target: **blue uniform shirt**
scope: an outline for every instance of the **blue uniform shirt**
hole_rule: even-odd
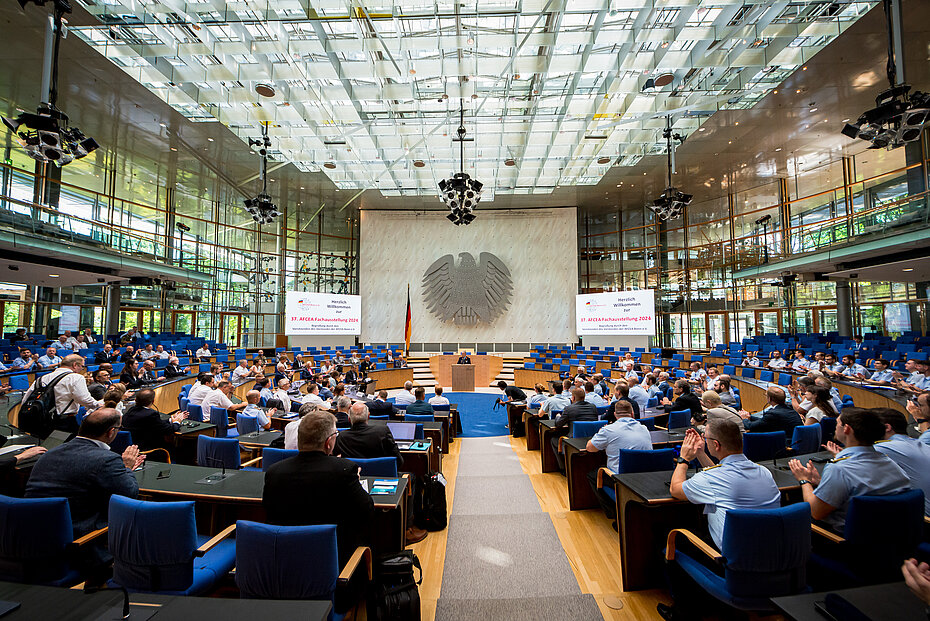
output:
[[[600,428],[591,440],[592,444],[600,450],[606,450],[607,460],[607,466],[612,472],[617,472],[619,467],[619,449],[636,450],[652,450],[652,443],[649,431],[646,427],[634,419],[626,417],[620,417],[613,423]]]
[[[854,446],[843,449],[825,466],[821,481],[814,490],[814,496],[836,509],[822,521],[839,533],[843,533],[849,498],[862,495],[888,495],[903,492],[913,487],[902,469],[886,456],[878,452],[874,447]]]
[[[571,399],[563,393],[553,395],[543,402],[540,407],[540,413],[549,413],[555,410],[561,411],[562,410],[571,403]]]
[[[62,358],[58,356],[50,357],[46,354],[38,358],[37,364],[43,367],[48,367],[58,365],[62,362]]]
[[[929,446],[930,446],[930,430],[924,432],[919,436],[918,441]]]
[[[609,404],[605,400],[594,392],[590,392],[585,395],[584,401],[585,401],[599,407],[607,406]]]
[[[256,404],[250,404],[242,411],[243,415],[255,417],[259,426],[260,430],[269,424],[270,420],[265,412]]]
[[[726,512],[730,509],[763,509],[778,508],[781,503],[781,496],[772,474],[768,469],[753,462],[740,453],[723,458],[718,465],[704,469],[685,482],[682,489],[690,503],[705,505],[704,512],[707,516],[710,534],[719,549],[721,549]]]
[[[877,451],[887,456],[901,468],[909,479],[913,487],[922,489],[925,496],[925,514],[930,515],[930,446],[903,434],[895,434],[888,440],[877,442],[874,446]]]
[[[870,379],[873,381],[890,382],[894,379],[893,371],[887,369],[883,371],[875,371],[872,375]]]
[[[861,374],[865,376],[869,374],[867,370],[862,364],[854,363],[851,365],[842,369],[841,374],[848,377],[855,376]]]

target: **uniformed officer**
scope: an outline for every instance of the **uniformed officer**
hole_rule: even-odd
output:
[[[780,507],[780,493],[771,472],[766,468],[748,460],[742,452],[742,434],[739,426],[731,420],[712,419],[708,422],[703,439],[694,429],[688,429],[670,483],[671,494],[678,499],[705,505],[704,512],[707,516],[710,535],[717,547],[721,547],[726,510],[731,509],[765,509]],[[687,480],[688,463],[696,457],[705,469]],[[704,451],[705,442],[711,455],[720,461],[716,467]]]
[[[760,361],[755,352],[749,352],[748,357],[743,361],[743,366],[758,367],[760,366]]]
[[[894,379],[894,372],[889,369],[889,361],[882,359],[875,359],[874,364],[876,370],[865,382],[878,385],[891,385],[891,383]]]
[[[915,400],[908,399],[906,406],[907,411],[914,419],[918,426],[918,429],[921,434],[919,438],[920,442],[930,445],[930,393],[924,393],[917,396]]]
[[[909,479],[913,487],[922,489],[925,496],[925,514],[930,516],[930,446],[923,443],[907,435],[907,418],[902,412],[888,408],[878,408],[874,410],[885,427],[885,439],[875,443],[875,450],[887,456],[903,470]]]
[[[792,473],[799,482],[804,500],[810,504],[813,519],[823,521],[836,532],[843,532],[850,497],[865,495],[891,495],[909,490],[912,486],[903,470],[886,456],[875,450],[874,443],[885,436],[885,428],[877,414],[870,410],[852,407],[844,409],[838,417],[835,438],[846,447],[841,450],[837,444],[828,443],[828,449],[836,453],[836,457],[826,465],[822,477],[810,460],[806,466],[794,458],[788,463]]]

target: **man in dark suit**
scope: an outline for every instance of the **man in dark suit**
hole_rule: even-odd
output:
[[[368,411],[371,416],[382,416],[387,415],[391,420],[400,419],[400,411],[391,403],[386,401],[388,394],[386,390],[380,390],[374,400],[367,402]]]
[[[362,458],[395,457],[399,468],[403,465],[403,459],[389,428],[385,425],[369,425],[369,409],[365,403],[357,402],[350,407],[349,414],[351,428],[340,431],[333,452],[337,455],[348,458]]]
[[[180,366],[179,358],[173,356],[169,358],[169,363],[165,368],[165,372],[164,376],[166,379],[170,379],[178,377],[182,377],[188,375],[189,368]]]
[[[786,405],[786,393],[780,386],[770,386],[766,391],[769,406],[763,410],[761,418],[752,418],[749,412],[742,410],[738,413],[743,420],[744,429],[748,432],[761,432],[786,431],[786,441],[790,442],[792,437],[794,428],[803,424],[801,417],[794,409]]]
[[[677,397],[673,403],[667,397],[662,399],[662,403],[666,412],[689,410],[696,419],[700,420],[703,415],[703,407],[699,398],[692,393],[691,386],[687,379],[681,378],[675,381],[673,395]]]
[[[166,448],[166,435],[176,432],[180,429],[180,422],[188,416],[187,412],[177,412],[168,419],[163,419],[160,413],[152,407],[154,403],[155,393],[153,389],[142,389],[135,394],[135,404],[124,413],[122,423],[123,429],[130,432],[133,440],[143,451],[155,448]]]
[[[85,416],[75,439],[52,449],[40,457],[33,468],[24,495],[31,498],[66,497],[69,501],[75,539],[106,525],[109,499],[112,494],[135,498],[138,494],[138,485],[132,471],[143,463],[145,456],[140,454],[137,445],[129,446],[121,456],[111,451],[108,446],[115,438],[120,428],[121,416],[114,408],[100,408]]]
[[[471,364],[470,358],[467,352],[463,351],[462,351],[459,358],[457,362],[457,364]]]
[[[269,523],[283,525],[335,524],[337,528],[337,541],[339,549],[339,566],[343,567],[357,546],[369,544],[374,512],[373,500],[360,484],[358,466],[349,460],[331,456],[337,440],[337,433],[334,416],[330,412],[314,411],[303,416],[298,427],[298,455],[281,461],[269,467],[265,474],[263,501]]]
[[[338,397],[335,403],[336,410],[336,426],[339,428],[349,428],[351,424],[349,416],[349,410],[352,404],[352,399],[349,397],[344,395],[339,397]]]
[[[569,430],[569,424],[578,421],[594,421],[598,420],[598,414],[596,406],[591,403],[585,401],[585,392],[583,388],[576,387],[571,390],[572,403],[564,408],[562,414],[555,420],[555,427],[562,430],[561,435],[567,435]],[[551,440],[552,449],[555,454],[560,470],[564,470],[564,458],[558,446],[559,436],[554,436]]]
[[[346,371],[345,370],[345,375],[343,380],[345,384],[350,385],[348,384],[354,385],[358,383],[358,375],[353,367],[348,367]]]
[[[112,383],[109,371],[105,369],[99,369],[92,374],[93,382],[88,385],[88,391],[94,399],[100,401]]]
[[[94,363],[99,365],[105,363],[113,363],[118,361],[120,356],[118,350],[114,352],[112,346],[108,343],[104,345],[102,350],[95,353],[94,356]]]

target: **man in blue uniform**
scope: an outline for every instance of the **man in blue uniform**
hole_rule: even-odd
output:
[[[876,451],[874,444],[885,436],[885,427],[875,412],[861,408],[845,408],[838,417],[835,435],[836,440],[846,446],[825,466],[822,476],[810,461],[806,466],[794,458],[788,463],[792,473],[799,482],[804,501],[810,503],[812,519],[823,521],[833,531],[842,533],[844,527],[848,502],[851,497],[865,495],[890,495],[910,490],[912,486],[903,470],[885,455]],[[828,448],[839,449],[837,445],[828,444]]]
[[[908,422],[905,414],[890,408],[877,408],[873,410],[879,417],[885,428],[885,434],[884,439],[875,443],[875,450],[887,456],[905,472],[913,487],[923,490],[925,497],[925,514],[930,516],[930,446],[908,436],[907,431]]]
[[[869,384],[890,386],[894,378],[894,372],[889,369],[889,361],[882,359],[877,359],[874,361],[875,371],[868,379],[864,380]]]

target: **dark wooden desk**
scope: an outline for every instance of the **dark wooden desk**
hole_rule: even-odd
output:
[[[541,468],[542,472],[555,472],[559,470],[558,463],[551,447],[551,438],[563,435],[567,432],[567,427],[559,428],[555,428],[555,421],[550,419],[540,419],[538,424],[539,432],[539,441],[541,461]]]
[[[439,470],[433,470],[434,463],[439,453],[431,439],[427,438],[425,441],[430,445],[427,450],[401,450],[400,452],[404,460],[402,471],[417,477],[427,475],[430,471],[437,472]]]
[[[540,417],[539,409],[527,409],[524,413],[524,422],[526,442],[526,450],[540,450],[540,420],[545,420]]]
[[[508,424],[508,428],[512,437],[520,437],[525,431],[525,427],[523,423],[523,417],[524,413],[527,409],[526,403],[522,402],[515,403],[509,402],[506,405]]]
[[[663,430],[659,430],[651,431],[650,434],[653,446],[653,449],[670,448],[681,445],[685,436],[685,429],[680,430],[673,430],[669,431]]]
[[[264,522],[266,518],[262,502],[264,475],[263,471],[227,470],[227,478],[212,484],[196,483],[209,475],[219,472],[217,468],[181,465],[174,464],[170,465],[153,463],[134,473],[139,483],[140,495],[149,500],[197,500],[197,515],[200,532],[211,535],[239,519],[245,519]],[[372,547],[382,553],[402,550],[405,546],[406,496],[408,479],[402,476],[395,494],[372,496],[376,511]],[[167,478],[158,479],[158,473],[168,470],[169,474]],[[370,486],[372,482],[386,477],[361,477],[368,480]]]
[[[194,465],[196,461],[197,443],[197,436],[204,435],[215,437],[217,425],[207,422],[184,420],[178,431],[166,437],[173,463]]]
[[[671,471],[618,474],[613,477],[615,484],[620,545],[621,576],[624,591],[631,591],[664,586],[662,551],[666,544],[668,532],[675,528],[690,528],[699,524],[703,510],[703,505],[695,505],[673,498],[669,490]],[[787,468],[789,457],[773,463],[761,463],[773,473],[774,480],[783,494],[796,492],[799,488],[796,480]],[[818,458],[833,457],[827,452],[799,456],[804,463],[811,457]],[[818,469],[822,470],[823,464],[817,464]],[[689,470],[689,477],[695,473]]]
[[[854,605],[872,621],[894,621],[926,619],[924,604],[910,590],[903,581],[892,583],[841,590],[831,592],[841,596]],[[793,621],[825,621],[825,617],[815,609],[814,603],[823,602],[827,592],[821,592],[773,598],[770,600]]]
[[[607,464],[605,451],[589,452],[585,449],[586,445],[590,438],[565,438],[563,441],[566,465],[566,477],[568,488],[570,510],[576,510],[592,508],[598,506],[597,498],[587,479],[587,473]]]
[[[202,597],[181,597],[132,593],[130,597],[130,619],[145,613],[155,613],[151,618],[162,619],[190,619],[213,618],[229,621],[252,621],[256,618],[287,621],[294,619],[323,620],[328,618],[332,603],[325,601],[301,600],[297,601],[232,599]],[[107,613],[114,610],[121,614],[124,597],[121,590],[106,590],[92,594],[86,594],[80,590],[13,583],[0,583],[0,599],[20,603],[21,607],[3,618],[15,620],[55,619],[59,621],[83,621],[87,619],[104,618]]]

